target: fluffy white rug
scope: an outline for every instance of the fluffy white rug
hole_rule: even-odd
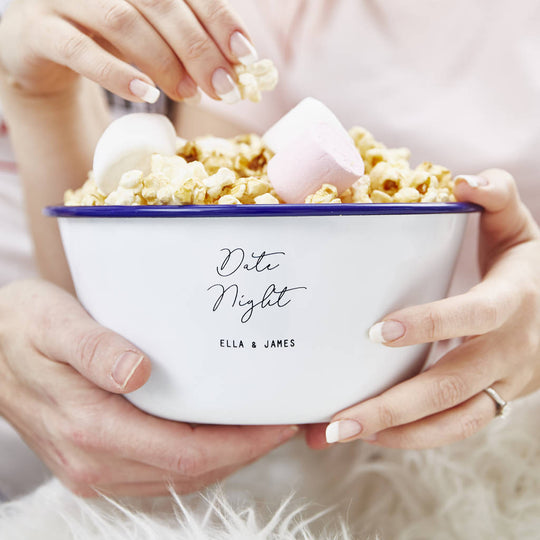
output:
[[[24,498],[0,505],[0,539],[5,540],[209,540],[370,539],[427,540],[536,539],[540,537],[540,399],[539,394],[515,404],[510,418],[492,423],[489,428],[469,440],[444,448],[427,451],[404,451],[380,449],[361,443],[336,446],[328,451],[310,451],[299,438],[237,474],[222,485],[196,495],[149,500],[91,501],[75,498],[56,481],[51,481]]]

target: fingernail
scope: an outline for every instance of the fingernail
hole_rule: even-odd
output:
[[[155,87],[149,84],[144,81],[137,79],[133,79],[129,84],[129,89],[133,95],[139,98],[148,103],[155,103],[158,99],[160,95],[160,91]]]
[[[280,441],[280,442],[284,442],[290,439],[295,435],[297,434],[299,430],[299,426],[294,425],[288,427],[281,432]]]
[[[457,175],[454,180],[456,185],[460,179],[464,181],[471,187],[476,188],[481,186],[485,186],[489,183],[484,177],[473,175]]]
[[[330,444],[342,441],[358,435],[362,431],[362,427],[356,420],[339,420],[329,424],[326,429],[326,441]]]
[[[375,343],[386,343],[394,341],[401,337],[405,334],[405,328],[403,324],[397,321],[391,320],[387,320],[374,324],[369,330],[369,339]]]
[[[189,103],[191,100],[200,99],[200,92],[198,87],[193,80],[188,75],[182,78],[177,87],[177,91],[183,102]]]
[[[111,375],[114,381],[123,389],[125,388],[138,367],[144,358],[144,356],[134,351],[127,351],[120,354],[113,367]]]
[[[240,92],[231,76],[222,68],[217,68],[212,77],[212,84],[215,91],[222,101],[229,104],[233,104],[239,102],[241,98]]]
[[[235,31],[230,38],[230,46],[231,52],[235,55],[239,62],[245,65],[249,65],[252,64],[258,60],[258,54],[254,47],[244,35],[238,31]]]
[[[183,102],[189,105],[193,106],[197,105],[201,102],[202,96],[201,92],[199,88],[197,88],[197,90],[195,94],[189,97],[185,98],[184,98]]]

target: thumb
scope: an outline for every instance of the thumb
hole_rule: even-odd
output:
[[[34,345],[49,359],[70,365],[83,376],[105,390],[115,393],[129,393],[139,388],[148,380],[151,370],[150,361],[141,351],[127,340],[93,320],[76,299],[64,291],[51,285],[51,290],[44,300],[42,295],[34,307],[38,319],[34,327]]]
[[[520,199],[514,178],[506,171],[499,169],[490,169],[482,172],[477,176],[460,175],[455,178],[454,193],[458,201],[466,201],[476,203],[484,208],[480,223],[480,232],[484,246],[488,252],[501,251],[538,236],[537,228],[531,215]]]

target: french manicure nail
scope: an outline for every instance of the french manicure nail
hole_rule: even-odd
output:
[[[215,91],[222,101],[229,104],[233,104],[239,102],[241,99],[241,95],[239,90],[232,77],[228,74],[226,70],[222,68],[217,68],[212,77],[212,84]]]
[[[373,342],[382,344],[394,341],[401,337],[405,334],[405,328],[403,324],[398,321],[388,320],[374,324],[369,330],[369,339]]]
[[[145,356],[133,351],[126,351],[119,355],[114,364],[111,375],[114,381],[123,389],[125,388],[133,375],[143,360]]]
[[[362,430],[362,426],[356,421],[347,419],[345,420],[339,420],[329,424],[326,429],[326,441],[330,444],[342,441],[358,435]]]
[[[231,52],[235,55],[239,62],[247,66],[248,65],[252,64],[258,60],[258,54],[254,47],[244,35],[238,31],[235,31],[230,38],[230,46]]]
[[[485,186],[489,183],[487,181],[484,177],[473,175],[457,175],[454,180],[457,184],[458,180],[464,180],[470,187],[476,188],[481,186]]]
[[[195,94],[189,97],[185,98],[184,98],[183,102],[189,105],[193,106],[197,105],[201,102],[202,96],[201,92],[199,88],[197,88],[197,90]]]
[[[148,103],[155,103],[158,99],[160,95],[160,91],[155,87],[139,79],[133,79],[129,84],[129,89],[132,94],[137,97]]]

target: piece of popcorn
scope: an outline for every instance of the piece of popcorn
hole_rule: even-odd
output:
[[[255,198],[264,194],[268,193],[272,187],[269,181],[266,179],[252,177],[247,179],[247,189],[246,194],[251,197]]]
[[[188,164],[186,160],[179,156],[163,156],[159,154],[152,154],[150,172],[155,174],[158,173],[168,178],[172,182],[180,182],[185,179]]]
[[[92,171],[91,171],[88,178],[80,188],[75,190],[67,190],[64,195],[64,206],[97,206],[105,204],[105,195],[100,191],[95,182]]]
[[[255,197],[254,199],[254,203],[257,204],[278,204],[280,203],[278,199],[271,194],[269,193],[265,193],[263,194]]]
[[[142,189],[142,183],[143,175],[142,171],[138,170],[132,170],[127,172],[122,175],[119,183],[119,187],[127,189],[138,190]]]
[[[334,201],[339,198],[337,188],[333,185],[329,184],[323,184],[315,193],[307,196],[304,203],[315,204],[320,204],[336,202]]]
[[[377,190],[373,190],[371,194],[371,199],[373,203],[388,203],[392,202],[392,197],[385,192]]]
[[[140,195],[136,190],[119,187],[107,196],[104,202],[105,205],[115,205],[128,206],[143,205],[144,203],[143,199]]]
[[[455,202],[455,199],[456,200],[454,196],[450,194],[450,192],[448,188],[440,188],[437,193],[437,201],[435,202]]]
[[[162,189],[166,190],[170,185],[168,178],[164,174],[156,172],[157,173],[151,173],[143,178],[143,186],[141,190],[141,195],[149,205],[161,204],[158,194]]]
[[[216,173],[208,177],[203,180],[203,184],[206,186],[208,195],[212,198],[216,199],[220,197],[221,193],[225,187],[230,186],[235,182],[236,176],[232,170],[225,168],[220,168]]]
[[[369,175],[371,182],[371,188],[386,193],[391,196],[393,195],[403,187],[408,187],[408,183],[407,178],[409,170],[397,166],[386,162],[379,162],[371,171]]]
[[[436,177],[437,177],[439,184],[443,187],[449,187],[452,183],[452,178],[450,170],[442,166],[434,164],[430,162],[424,162],[417,166],[416,171],[424,171]]]
[[[383,144],[375,140],[375,139],[371,133],[365,129],[361,127],[355,126],[349,130],[349,134],[353,140],[355,145],[359,151],[364,161],[366,160],[367,152],[372,149],[377,148],[386,148]]]
[[[231,195],[224,195],[218,200],[218,204],[222,205],[225,204],[229,205],[232,204],[236,205],[241,204],[242,204],[238,199]]]
[[[177,187],[174,193],[174,204],[182,205],[189,204],[203,204],[205,201],[207,191],[206,187],[200,180],[194,179],[189,179],[181,185]]]
[[[229,194],[243,203],[244,203],[243,199],[246,193],[247,189],[247,183],[245,182],[237,181],[230,190]]]
[[[425,195],[422,196],[421,201],[422,202],[430,203],[437,202],[438,192],[436,188],[430,188],[426,191]]]
[[[402,203],[408,203],[419,202],[421,198],[421,194],[415,189],[410,187],[404,187],[394,194],[393,198],[393,202]]]
[[[340,195],[342,202],[347,203],[370,203],[372,202],[369,196],[370,182],[369,176],[365,175],[357,180],[347,191]]]
[[[278,82],[278,72],[272,61],[268,59],[263,59],[251,64],[247,66],[239,64],[234,67],[238,80],[238,85],[242,99],[248,99],[253,102],[260,102],[262,97],[261,91],[270,91],[274,89]]]
[[[414,169],[416,170],[412,171],[409,177],[409,186],[415,188],[422,196],[426,194],[430,189],[437,189],[439,186],[439,181],[437,177],[424,170]]]
[[[391,164],[400,169],[406,169],[410,168],[409,164],[410,152],[408,148],[397,148],[393,149],[383,148],[371,148],[366,151],[364,161],[366,168],[366,172],[369,173],[378,163],[383,162]]]

